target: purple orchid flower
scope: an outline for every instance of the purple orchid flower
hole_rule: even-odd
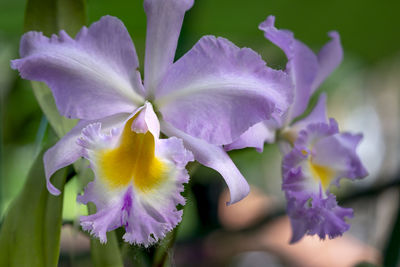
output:
[[[291,243],[298,242],[305,234],[312,235],[316,234],[323,240],[327,234],[330,239],[341,235],[350,227],[344,220],[353,216],[353,210],[344,208],[338,206],[335,196],[329,191],[332,185],[339,187],[340,178],[348,178],[352,180],[364,178],[368,174],[356,153],[356,149],[362,138],[361,134],[340,133],[335,119],[327,119],[325,106],[326,96],[322,95],[312,113],[304,119],[296,123],[293,127],[301,129],[291,151],[284,156],[282,164],[283,183],[282,187],[287,199],[287,210],[291,223],[293,231]]]
[[[225,180],[230,190],[230,204],[237,202],[248,194],[249,185],[224,150],[222,145],[230,144],[256,123],[271,118],[279,118],[287,109],[291,101],[292,84],[286,73],[268,68],[258,54],[247,48],[240,49],[226,39],[207,36],[201,38],[195,46],[177,61],[173,63],[179,34],[185,13],[193,4],[193,0],[144,0],[144,6],[147,17],[147,34],[143,84],[138,69],[138,60],[133,43],[122,22],[108,15],[88,28],[83,27],[74,40],[63,31],[48,38],[37,32],[28,32],[22,37],[20,49],[21,59],[13,60],[11,65],[26,79],[45,82],[51,89],[60,113],[66,117],[80,119],[79,123],[53,147],[47,151],[44,157],[47,185],[50,192],[56,195],[61,192],[50,183],[50,178],[55,171],[72,163],[82,156],[88,158],[95,175],[95,180],[87,185],[83,196],[77,198],[82,203],[95,202],[98,213],[80,218],[84,229],[106,242],[106,232],[121,226],[125,227],[126,232],[123,238],[128,242],[148,246],[156,242],[181,221],[182,211],[176,209],[177,204],[184,204],[185,200],[180,194],[189,177],[185,168],[187,162],[194,160],[219,172]],[[171,138],[159,139],[160,132]]]
[[[311,235],[317,234],[323,240],[327,234],[331,239],[340,235],[349,228],[344,218],[352,217],[353,211],[339,207],[333,194],[329,192],[331,184],[338,186],[341,178],[359,179],[366,176],[367,172],[356,153],[357,144],[362,140],[362,135],[353,135],[349,133],[339,133],[338,126],[334,119],[327,120],[326,109],[326,97],[323,93],[317,105],[309,115],[293,123],[295,119],[304,113],[309,103],[311,96],[328,75],[338,66],[342,59],[343,53],[338,33],[330,31],[329,35],[332,39],[315,55],[306,45],[295,39],[291,31],[275,29],[273,16],[269,16],[259,27],[265,33],[265,37],[283,50],[288,59],[285,71],[290,75],[294,85],[294,100],[285,116],[271,119],[254,125],[233,143],[225,146],[226,150],[248,147],[254,147],[261,152],[265,142],[270,143],[274,142],[276,133],[279,129],[281,150],[284,155],[282,166],[283,183],[282,187],[288,201],[287,210],[293,230],[292,243],[297,242],[306,234]]]

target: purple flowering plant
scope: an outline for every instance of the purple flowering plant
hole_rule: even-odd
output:
[[[232,144],[224,147],[228,150],[249,147],[254,147],[261,152],[265,143],[279,142],[283,156],[282,165],[282,188],[287,200],[287,213],[290,219],[293,231],[291,243],[299,241],[305,234],[312,235],[316,234],[323,240],[326,236],[333,238],[341,235],[350,228],[345,219],[353,216],[353,209],[343,208],[337,205],[336,198],[330,191],[332,185],[339,187],[340,179],[347,178],[354,180],[366,177],[368,173],[359,158],[356,152],[357,147],[362,138],[361,134],[354,135],[346,132],[340,132],[336,121],[332,118],[328,119],[326,108],[326,94],[321,94],[316,105],[308,115],[302,116],[305,112],[313,94],[326,77],[341,63],[343,53],[338,32],[328,33],[332,39],[321,49],[317,55],[309,48],[295,38],[292,32],[278,29],[274,26],[275,18],[270,15],[259,27],[264,33],[266,38],[283,50],[288,60],[285,71],[291,78],[294,86],[294,99],[285,115],[273,120],[267,120],[254,125]]]
[[[290,104],[292,84],[286,73],[269,68],[257,53],[247,48],[240,49],[226,39],[209,36],[204,37],[187,53],[178,60],[173,62],[180,30],[185,12],[192,6],[193,1],[160,0],[145,0],[144,5],[148,20],[143,84],[138,69],[138,61],[134,46],[124,25],[116,18],[108,16],[102,18],[88,28],[83,27],[74,40],[63,31],[49,38],[38,32],[28,32],[22,37],[20,49],[21,59],[12,60],[12,67],[18,70],[23,78],[45,82],[52,90],[58,109],[64,117],[81,119],[78,124],[44,155],[44,161],[48,190],[55,195],[61,193],[49,182],[53,173],[83,157],[87,158],[95,174],[95,180],[87,185],[84,194],[78,197],[78,201],[85,204],[91,202],[96,203],[97,213],[80,218],[82,227],[104,242],[108,241],[105,233],[121,226],[125,227],[126,233],[123,238],[128,242],[147,246],[160,240],[181,221],[182,211],[175,207],[186,202],[180,194],[189,178],[185,167],[188,162],[195,160],[218,171],[226,181],[231,195],[230,204],[237,202],[248,194],[249,185],[223,149],[223,145],[231,143],[252,125],[258,122],[283,115]],[[160,139],[160,131],[170,138]]]
[[[293,230],[291,242],[296,242],[306,235],[317,235],[322,239],[341,235],[350,228],[345,219],[352,217],[352,210],[338,206],[335,196],[330,192],[332,184],[338,186],[341,178],[359,179],[368,175],[355,150],[363,136],[339,131],[336,120],[327,118],[325,94],[321,95],[317,104],[308,115],[300,117],[306,111],[313,93],[342,60],[342,49],[338,32],[329,33],[331,39],[317,55],[288,31],[275,28],[274,17],[270,16],[259,26],[266,38],[284,51],[288,60],[285,70],[275,70],[267,66],[259,54],[248,48],[240,48],[224,38],[205,35],[185,54],[174,62],[176,48],[185,12],[193,6],[193,0],[144,0],[144,7],[147,17],[147,33],[143,80],[138,70],[139,64],[134,45],[123,23],[117,17],[105,16],[87,28],[83,27],[73,39],[64,31],[47,38],[40,32],[31,31],[23,35],[20,44],[20,58],[11,61],[11,67],[17,70],[24,79],[43,82],[51,89],[60,114],[70,119],[79,119],[77,125],[46,152],[43,158],[48,191],[55,196],[61,191],[52,184],[51,177],[56,171],[73,163],[82,157],[88,160],[95,177],[77,198],[78,202],[85,204],[92,202],[96,205],[96,213],[80,217],[81,227],[104,243],[108,242],[106,233],[122,226],[124,230],[123,239],[129,243],[148,247],[161,240],[180,223],[183,211],[176,206],[186,204],[182,193],[189,180],[187,164],[194,161],[217,171],[223,177],[230,191],[230,205],[238,202],[249,194],[249,185],[226,152],[253,146],[261,153],[265,143],[279,143],[284,156],[282,162],[282,188],[287,200],[287,211]]]

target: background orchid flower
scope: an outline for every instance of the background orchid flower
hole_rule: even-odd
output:
[[[286,55],[288,60],[285,71],[290,75],[294,85],[294,100],[285,116],[259,123],[253,126],[233,143],[224,148],[228,150],[245,147],[254,147],[261,152],[265,142],[272,143],[278,130],[281,150],[284,155],[282,166],[283,183],[282,188],[287,199],[287,211],[290,218],[293,231],[291,242],[297,242],[306,234],[313,235],[317,233],[322,240],[327,234],[331,239],[348,230],[349,226],[345,221],[345,217],[352,217],[352,210],[338,207],[335,196],[330,192],[331,185],[339,186],[339,180],[342,178],[359,179],[364,177],[368,174],[355,151],[363,135],[353,135],[349,133],[340,133],[336,121],[332,119],[328,120],[326,112],[326,96],[323,94],[310,114],[294,122],[295,119],[304,113],[314,92],[327,76],[338,66],[342,59],[343,53],[338,33],[330,31],[329,35],[332,39],[315,55],[306,45],[295,39],[291,31],[275,29],[273,16],[269,16],[259,27],[265,33],[265,37],[282,49]]]
[[[293,231],[291,243],[298,242],[305,234],[312,235],[317,234],[322,240],[327,235],[330,239],[342,235],[350,226],[344,220],[353,216],[353,209],[339,207],[335,197],[330,191],[333,185],[339,187],[341,178],[348,178],[352,180],[364,178],[368,174],[356,153],[356,149],[362,138],[361,134],[354,135],[350,133],[340,133],[335,119],[327,119],[325,105],[326,98],[323,94],[311,114],[300,122],[306,126],[300,130],[291,151],[284,156],[282,163],[283,188],[287,201],[287,212],[290,219]]]
[[[86,188],[84,195],[77,198],[81,203],[94,202],[97,207],[97,213],[81,218],[83,228],[99,238],[102,242],[106,242],[106,232],[121,226],[125,227],[124,239],[128,242],[147,246],[159,240],[181,220],[182,211],[176,209],[176,204],[184,204],[184,200],[180,193],[188,179],[185,165],[194,158],[202,164],[218,171],[224,178],[230,190],[230,204],[239,201],[248,194],[249,186],[222,146],[233,142],[254,124],[272,118],[278,118],[285,113],[291,101],[292,84],[286,73],[268,68],[258,54],[247,48],[240,49],[226,39],[209,36],[202,37],[189,52],[173,63],[180,30],[185,12],[193,5],[193,0],[144,0],[144,6],[147,17],[147,34],[143,84],[138,69],[138,61],[134,46],[128,33],[121,21],[108,15],[88,28],[83,27],[74,40],[63,31],[48,38],[37,32],[28,32],[22,37],[20,49],[21,59],[13,60],[12,67],[18,70],[23,78],[45,82],[51,89],[60,113],[66,117],[80,119],[79,123],[53,147],[45,153],[44,160],[48,189],[53,195],[61,192],[50,183],[50,177],[55,171],[72,163],[82,156],[89,160],[96,177]],[[159,139],[160,131],[171,138]]]

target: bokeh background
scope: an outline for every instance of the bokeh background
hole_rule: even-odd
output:
[[[270,14],[276,15],[276,27],[293,30],[296,37],[316,51],[328,40],[327,31],[336,30],[340,33],[345,54],[343,63],[326,81],[317,93],[325,90],[328,94],[328,114],[338,120],[341,130],[364,133],[364,139],[358,151],[370,174],[365,180],[355,183],[344,183],[337,193],[340,204],[356,210],[350,231],[340,238],[323,242],[314,237],[307,237],[297,244],[288,246],[291,231],[285,213],[285,201],[281,189],[280,163],[281,157],[277,145],[266,145],[262,155],[251,149],[231,152],[231,156],[251,185],[251,194],[244,200],[228,208],[224,204],[228,197],[223,179],[215,172],[203,167],[192,167],[192,177],[185,193],[188,201],[185,207],[183,221],[179,227],[173,263],[180,266],[354,266],[361,262],[383,265],[387,257],[396,257],[400,252],[399,247],[388,245],[400,242],[399,217],[400,110],[400,1],[348,0],[323,1],[315,0],[247,0],[196,0],[194,6],[186,15],[177,51],[177,59],[191,48],[201,36],[210,34],[225,37],[241,47],[249,47],[260,53],[269,66],[283,70],[286,62],[283,52],[266,40],[257,26]],[[23,30],[25,0],[0,0],[0,217],[1,221],[9,204],[21,189],[30,167],[40,148],[40,142],[47,122],[34,97],[30,83],[19,78],[17,73],[9,68],[9,60],[18,57],[18,43]],[[63,215],[64,223],[62,232],[60,266],[91,266],[89,236],[80,232],[76,219],[81,214],[86,214],[86,207],[75,204],[75,198],[81,186],[74,177],[68,183],[65,190]],[[117,16],[124,22],[133,39],[143,69],[146,21],[142,0],[88,0],[87,5],[88,25],[106,14]],[[141,254],[152,254],[151,249],[138,249]],[[132,266],[134,261],[126,256],[126,266]]]

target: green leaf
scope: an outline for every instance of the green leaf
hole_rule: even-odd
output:
[[[34,94],[42,110],[53,129],[59,138],[63,136],[70,130],[74,127],[77,122],[77,120],[68,119],[60,115],[56,106],[54,98],[51,91],[44,83],[38,82],[31,82]]]
[[[34,30],[41,31],[48,36],[62,29],[73,37],[86,22],[86,8],[84,0],[28,0],[25,19],[25,31]],[[40,105],[50,124],[58,136],[61,137],[71,129],[76,124],[76,120],[70,120],[60,115],[57,109],[54,99],[50,90],[44,83],[32,82],[32,86],[36,97]],[[108,243],[102,244],[96,239],[91,238],[91,249],[93,262],[94,266],[123,266],[123,263],[118,245],[118,242],[114,232],[108,233]],[[76,163],[74,166],[79,170],[82,164]],[[81,179],[83,175],[79,175]]]
[[[157,245],[152,265],[154,267],[163,267],[172,266],[171,261],[173,257],[174,250],[174,246],[179,226],[179,225],[176,227],[171,231],[166,234],[165,238],[160,241]]]
[[[73,37],[86,22],[86,6],[84,0],[28,0],[25,16],[25,31],[35,30],[36,31],[42,31],[47,37],[63,29]],[[58,136],[61,137],[67,133],[76,123],[76,120],[70,120],[60,115],[57,109],[54,99],[50,90],[44,83],[32,82],[32,86],[36,97],[43,112],[46,116],[50,124]]]
[[[25,31],[29,31],[33,30],[37,31],[41,31],[48,36],[62,29],[66,31],[70,35],[74,36],[86,22],[86,5],[84,0],[28,0],[25,15],[25,26],[24,24]]]
[[[60,240],[60,235],[62,220],[63,195],[57,196],[52,195],[47,191],[43,163],[43,152],[38,155],[33,165],[23,188],[19,195],[10,206],[2,225],[0,232],[0,266],[18,267],[22,266],[39,267],[44,267],[57,266],[59,254]],[[53,175],[52,180],[53,184],[59,189],[63,189],[67,173],[67,169],[64,168]]]
[[[107,232],[107,243],[103,244],[96,238],[92,237],[90,242],[91,244],[91,254],[93,262],[92,262],[94,267],[120,267],[118,266],[124,267],[123,262],[120,250],[118,245],[118,241],[116,236],[115,231]],[[96,209],[92,203],[89,203],[88,207],[90,215],[94,213]]]

